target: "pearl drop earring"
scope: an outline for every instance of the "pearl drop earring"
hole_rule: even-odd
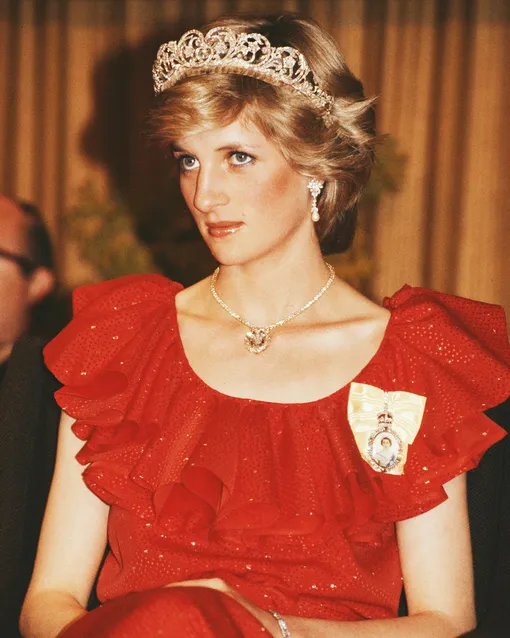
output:
[[[318,222],[320,218],[317,202],[317,199],[323,189],[324,183],[323,181],[313,178],[308,181],[307,187],[310,191],[312,196],[312,212],[311,217],[313,222]]]

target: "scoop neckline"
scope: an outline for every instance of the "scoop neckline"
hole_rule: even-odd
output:
[[[182,284],[180,290],[173,295],[173,316],[175,327],[176,343],[179,351],[180,361],[190,378],[206,392],[221,399],[235,403],[249,405],[258,405],[270,408],[307,408],[324,404],[339,398],[350,388],[351,384],[359,382],[361,377],[365,376],[367,372],[382,356],[383,352],[386,348],[393,326],[396,313],[392,306],[386,308],[390,314],[380,342],[374,354],[358,373],[347,383],[325,396],[307,402],[285,402],[271,401],[248,397],[240,397],[228,394],[214,388],[202,379],[194,369],[189,361],[181,335],[177,310],[176,295],[186,288]]]

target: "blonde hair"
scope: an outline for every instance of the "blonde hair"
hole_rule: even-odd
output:
[[[373,162],[374,132],[373,100],[365,99],[362,85],[348,68],[334,40],[313,21],[290,15],[284,15],[274,18],[224,17],[204,26],[203,33],[214,27],[228,27],[237,32],[258,32],[267,37],[273,46],[290,46],[297,49],[305,56],[317,85],[334,96],[331,122],[327,125],[311,101],[289,86],[277,86],[237,72],[217,72],[185,78],[162,93],[151,115],[151,122],[156,137],[165,144],[206,129],[226,126],[240,117],[253,124],[269,139],[275,143],[291,166],[300,173],[324,180],[325,185],[319,200],[320,220],[315,227],[324,252],[340,252],[348,248],[354,235],[357,202],[368,180]]]

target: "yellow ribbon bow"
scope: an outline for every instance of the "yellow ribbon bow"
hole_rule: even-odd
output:
[[[377,387],[361,383],[351,383],[348,405],[348,420],[358,448],[363,458],[376,471],[399,475],[404,473],[408,445],[412,444],[420,428],[426,403],[426,397],[403,391],[386,392]]]

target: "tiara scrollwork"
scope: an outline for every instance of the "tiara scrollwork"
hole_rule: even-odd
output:
[[[332,96],[318,86],[303,54],[291,47],[272,47],[268,39],[260,33],[237,33],[228,27],[216,27],[204,34],[197,30],[189,30],[177,41],[168,42],[160,46],[153,68],[154,92],[158,94],[177,83],[182,78],[207,72],[219,71],[234,72],[238,71],[276,85],[286,84],[306,96],[326,118],[329,114],[334,100]]]

